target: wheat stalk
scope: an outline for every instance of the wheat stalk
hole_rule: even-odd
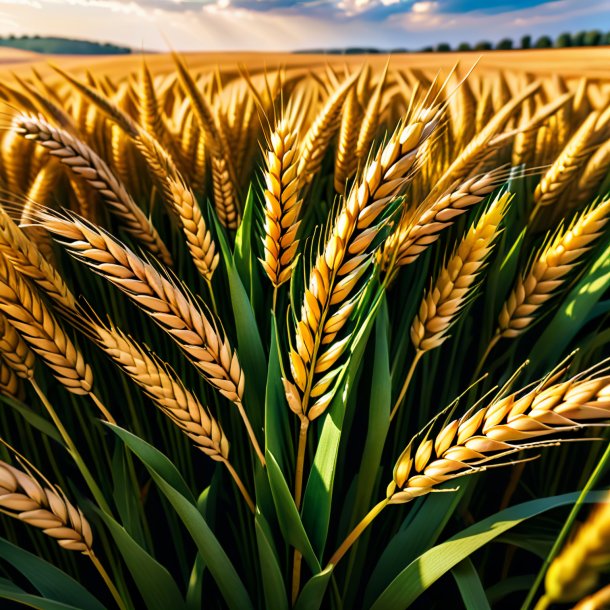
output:
[[[40,222],[73,256],[86,264],[124,293],[162,328],[179,346],[208,382],[237,407],[250,435],[254,448],[264,464],[264,458],[242,404],[245,379],[237,354],[231,346],[226,336],[219,330],[220,324],[215,318],[209,319],[189,295],[118,241],[98,227],[77,218],[69,219],[46,213],[40,213]]]
[[[527,330],[532,324],[539,309],[558,292],[565,283],[569,274],[582,259],[585,254],[594,246],[595,242],[602,234],[610,213],[610,199],[606,199],[591,209],[578,216],[571,226],[557,235],[532,262],[527,269],[518,279],[516,284],[503,306],[499,316],[496,337],[514,338]]]
[[[610,564],[610,556],[608,549],[610,542],[610,496],[604,502],[596,507],[587,520],[577,531],[571,542],[566,545],[561,552],[553,561],[548,569],[545,579],[545,594],[536,608],[545,608],[551,603],[563,604],[578,601],[595,588],[600,578],[600,572],[605,571]]]
[[[271,136],[266,158],[266,169],[264,173],[266,188],[264,193],[265,203],[264,212],[265,216],[264,231],[262,238],[264,253],[261,263],[267,275],[275,288],[290,279],[295,256],[298,246],[297,233],[300,222],[300,211],[302,202],[299,198],[297,167],[298,161],[297,137],[287,120],[281,120]]]
[[[14,119],[15,131],[28,140],[34,141],[45,147],[51,155],[55,156],[73,172],[87,182],[102,197],[127,233],[154,255],[167,264],[172,264],[171,256],[149,220],[127,192],[122,184],[118,181],[104,161],[87,145],[63,130],[53,127],[42,118],[26,115],[20,115]]]

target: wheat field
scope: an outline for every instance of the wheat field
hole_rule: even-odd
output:
[[[89,60],[6,53],[0,73],[0,384],[0,598],[16,605],[45,609],[350,608],[546,608],[560,604],[599,609],[608,605],[607,494],[610,328],[610,84],[607,49],[386,57],[229,54],[151,55]],[[591,503],[600,504],[574,536]]]

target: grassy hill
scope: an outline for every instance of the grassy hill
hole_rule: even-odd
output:
[[[122,47],[108,43],[100,43],[83,40],[77,40],[55,37],[23,36],[25,37],[10,37],[0,38],[0,46],[16,48],[39,53],[52,54],[93,55],[110,55],[127,54],[131,53],[131,49],[126,47]]]

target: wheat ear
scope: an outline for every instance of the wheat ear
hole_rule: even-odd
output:
[[[165,201],[180,222],[193,262],[201,275],[209,284],[219,261],[219,254],[216,250],[216,246],[211,233],[207,226],[194,193],[183,178],[172,159],[159,142],[146,134],[140,133],[136,141],[137,145],[153,174],[157,179],[163,191]]]
[[[301,145],[298,173],[301,186],[305,186],[312,181],[320,168],[327,149],[339,125],[341,108],[349,92],[359,77],[358,72],[349,77],[332,93],[306,133]]]
[[[355,88],[352,88],[347,95],[342,112],[335,162],[334,175],[334,182],[335,190],[342,195],[344,192],[347,180],[355,173],[358,163],[358,159],[354,152],[356,146],[359,133],[359,128],[362,111]]]
[[[236,231],[241,220],[239,211],[237,205],[236,194],[230,176],[225,156],[216,155],[212,155],[211,161],[212,173],[212,179],[214,199],[214,205],[218,218],[223,226],[232,231]]]
[[[302,202],[299,198],[297,167],[298,160],[297,153],[296,133],[292,130],[288,121],[281,120],[270,138],[270,147],[267,153],[264,176],[266,185],[264,211],[265,215],[264,232],[262,239],[264,254],[261,263],[267,275],[275,288],[290,279],[294,260],[298,245],[296,236],[300,222],[299,216]]]
[[[596,123],[599,117],[599,113],[593,111],[572,137],[561,153],[535,189],[534,196],[535,207],[532,213],[533,218],[539,209],[549,206],[556,202],[576,177],[579,170],[588,156],[589,152],[588,146],[594,133]]]
[[[30,279],[48,296],[59,306],[65,310],[70,311],[74,310],[76,303],[75,298],[59,273],[48,261],[35,245],[13,221],[4,209],[0,205],[0,253],[13,263],[18,271]]]
[[[449,423],[433,438],[412,439],[396,462],[392,481],[387,488],[386,497],[373,508],[354,529],[329,560],[329,565],[336,565],[376,516],[389,504],[403,504],[435,491],[442,483],[479,472],[494,465],[513,464],[501,460],[522,450],[557,445],[561,440],[549,440],[544,437],[569,432],[610,418],[610,376],[600,374],[587,377],[578,376],[559,383],[552,384],[553,376],[547,378],[530,390],[515,392],[493,401],[487,406],[477,410],[471,409],[464,416]]]
[[[599,580],[601,571],[605,571],[610,563],[608,548],[610,544],[610,495],[605,501],[594,509],[588,519],[577,531],[573,538],[553,561],[548,569],[545,579],[545,593],[536,608],[545,608],[552,603],[561,604],[578,601],[594,589]]]
[[[57,321],[40,298],[27,283],[13,268],[4,257],[0,257],[0,308],[11,324],[21,335],[30,346],[54,372],[57,379],[71,392],[77,394],[90,394],[93,383],[93,377],[90,367],[86,364],[80,351],[74,346]]]
[[[473,288],[478,276],[484,267],[488,256],[499,233],[499,226],[505,214],[510,197],[508,193],[497,199],[481,217],[477,223],[473,224],[442,269],[421,303],[418,313],[413,322],[410,331],[411,340],[416,352],[407,375],[390,416],[392,420],[403,401],[417,365],[424,353],[440,346],[448,337],[448,331],[457,320],[461,311],[473,297]]]
[[[144,213],[136,204],[120,182],[116,178],[105,162],[87,145],[63,130],[53,127],[42,118],[28,115],[20,115],[14,119],[15,131],[27,139],[34,141],[47,149],[51,155],[56,157],[73,172],[87,182],[102,198],[119,221],[126,232],[151,253],[167,264],[172,264],[171,256],[154,228]]]
[[[396,267],[413,263],[431,244],[438,240],[441,232],[449,227],[454,223],[456,218],[481,201],[497,187],[499,172],[495,170],[478,177],[474,177],[449,190],[425,209],[417,209],[412,213],[406,214],[395,232],[388,240],[384,249],[383,258],[384,265],[388,273],[395,271]]]
[[[559,291],[565,283],[570,272],[581,262],[583,257],[593,246],[602,233],[610,212],[610,197],[579,216],[568,229],[559,233],[530,264],[526,272],[519,277],[515,286],[503,306],[498,320],[497,337],[514,338],[527,330],[532,324],[539,309]]]
[[[40,529],[46,535],[54,539],[64,549],[81,553],[88,556],[108,587],[120,610],[127,610],[121,597],[103,566],[93,551],[93,533],[90,525],[80,508],[70,503],[63,491],[47,482],[44,488],[34,476],[3,461],[0,461],[0,511],[13,518],[17,519],[30,526]]]
[[[584,168],[578,182],[570,195],[576,199],[577,204],[584,204],[592,199],[597,193],[604,180],[609,175],[610,159],[610,140],[606,140],[591,157]]]
[[[194,395],[187,389],[170,368],[166,365],[153,353],[146,350],[114,326],[106,326],[92,322],[90,326],[96,342],[112,359],[151,399],[156,406],[193,442],[196,447],[213,460],[223,463],[235,480],[249,507],[254,513],[255,507],[241,480],[228,460],[229,443],[220,425]]]
[[[360,160],[365,160],[369,152],[376,133],[379,127],[379,122],[381,114],[382,96],[386,82],[387,72],[387,63],[369,100],[361,123],[356,148],[356,157]]]
[[[76,258],[82,261],[124,293],[162,328],[178,345],[210,384],[237,406],[260,460],[264,464],[264,458],[242,404],[245,379],[237,354],[233,349],[224,333],[219,330],[220,324],[213,316],[209,319],[189,295],[126,247],[100,228],[77,218],[69,219],[47,214],[39,214],[42,225]]]

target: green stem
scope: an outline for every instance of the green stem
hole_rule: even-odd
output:
[[[91,492],[102,510],[111,515],[111,510],[102,493],[68,433],[51,404],[33,378],[30,381],[34,389],[48,413],[66,445],[71,456],[86,482]]]
[[[240,401],[235,403],[238,409],[244,424],[245,425],[253,447],[263,468],[266,466],[266,463],[264,455],[261,449],[253,429],[248,417],[243,407],[243,405]]]
[[[93,552],[94,551],[89,551],[88,555],[96,569],[104,581],[118,606],[122,610],[127,610],[127,606],[125,604],[118,591],[107,572],[99,560]]]
[[[587,495],[593,488],[606,469],[607,464],[610,460],[610,444],[609,442],[601,459],[582,490],[554,544],[551,550],[547,556],[523,605],[521,610],[526,610],[530,607],[546,573],[547,570],[553,560],[558,554],[565,541],[582,506]],[[539,610],[537,605],[535,610]]]
[[[390,423],[395,416],[405,397],[409,386],[412,379],[418,363],[421,358],[425,352],[418,349],[412,362],[406,378],[399,395],[395,403],[390,415]]]
[[[388,504],[391,498],[385,498],[371,509],[369,512],[352,531],[329,560],[327,567],[331,565],[336,566],[337,564],[366,529]]]

